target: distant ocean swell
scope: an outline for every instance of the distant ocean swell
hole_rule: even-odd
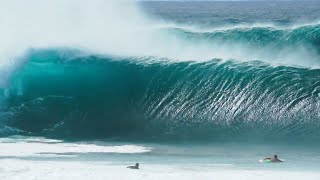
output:
[[[312,25],[304,25],[291,28],[278,28],[270,26],[242,26],[230,28],[219,29],[202,31],[204,30],[186,29],[175,27],[168,29],[190,39],[202,39],[208,41],[221,42],[225,43],[228,42],[233,43],[240,42],[246,44],[254,45],[259,47],[274,46],[272,47],[299,46],[304,46],[309,45],[315,48],[319,51],[320,41],[320,24],[314,24]]]
[[[245,138],[250,140],[273,139],[283,139],[287,140],[302,139],[320,140],[320,70],[301,67],[283,66],[274,66],[258,61],[239,62],[235,60],[223,61],[219,59],[203,62],[179,62],[168,59],[160,59],[156,57],[131,57],[97,56],[92,55],[78,56],[76,52],[66,49],[52,49],[31,51],[25,58],[26,63],[13,74],[7,88],[0,89],[0,134],[4,136],[16,134],[41,135],[62,138],[92,138],[123,137],[150,138],[170,140],[175,139],[188,139],[211,141],[216,140]],[[211,32],[194,32],[178,28],[168,29],[186,38],[203,39],[210,41],[246,42],[252,45],[264,47],[269,46],[279,47],[292,46],[312,47],[319,52],[320,38],[320,25],[309,25],[290,30],[279,30],[261,27],[253,28],[237,28],[228,30]]]

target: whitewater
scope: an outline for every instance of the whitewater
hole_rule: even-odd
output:
[[[0,4],[0,120],[0,179],[104,179],[213,179],[319,179],[319,172],[320,108],[320,44],[319,1],[304,2],[150,2],[127,0],[84,0],[80,2],[75,0],[31,0],[27,2],[16,0],[2,0]],[[258,159],[277,154],[287,162],[280,164],[259,164]],[[133,171],[125,167],[138,162],[142,165],[140,171]]]

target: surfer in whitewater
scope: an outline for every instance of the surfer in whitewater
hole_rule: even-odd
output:
[[[129,166],[126,168],[133,169],[139,169],[139,163],[136,163],[135,166]]]
[[[282,160],[278,159],[278,157],[279,156],[275,155],[274,156],[270,158],[271,157],[268,157],[262,160],[265,162],[269,162],[276,163],[284,162]]]

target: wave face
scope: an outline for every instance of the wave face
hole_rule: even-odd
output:
[[[2,90],[1,117],[2,135],[15,134],[26,134],[50,136],[63,138],[70,137],[82,138],[99,137],[151,137],[163,139],[197,139],[206,140],[247,138],[254,139],[307,139],[318,140],[320,136],[319,128],[320,124],[319,110],[320,106],[320,69],[299,68],[282,66],[275,67],[259,62],[240,63],[233,61],[222,61],[217,59],[203,63],[185,62],[154,61],[154,58],[121,58],[109,56],[78,56],[77,52],[62,50],[44,50],[31,52],[26,58],[27,62],[21,69],[14,74],[8,88]]]

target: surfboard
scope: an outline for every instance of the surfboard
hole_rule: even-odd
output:
[[[272,159],[265,159],[267,160],[262,159],[257,161],[260,163],[274,163],[270,160]],[[278,159],[281,160],[282,162],[286,162],[282,159]],[[276,163],[278,162],[273,162]]]
[[[260,163],[270,163],[272,161],[270,160],[264,160],[262,159],[257,161]]]

